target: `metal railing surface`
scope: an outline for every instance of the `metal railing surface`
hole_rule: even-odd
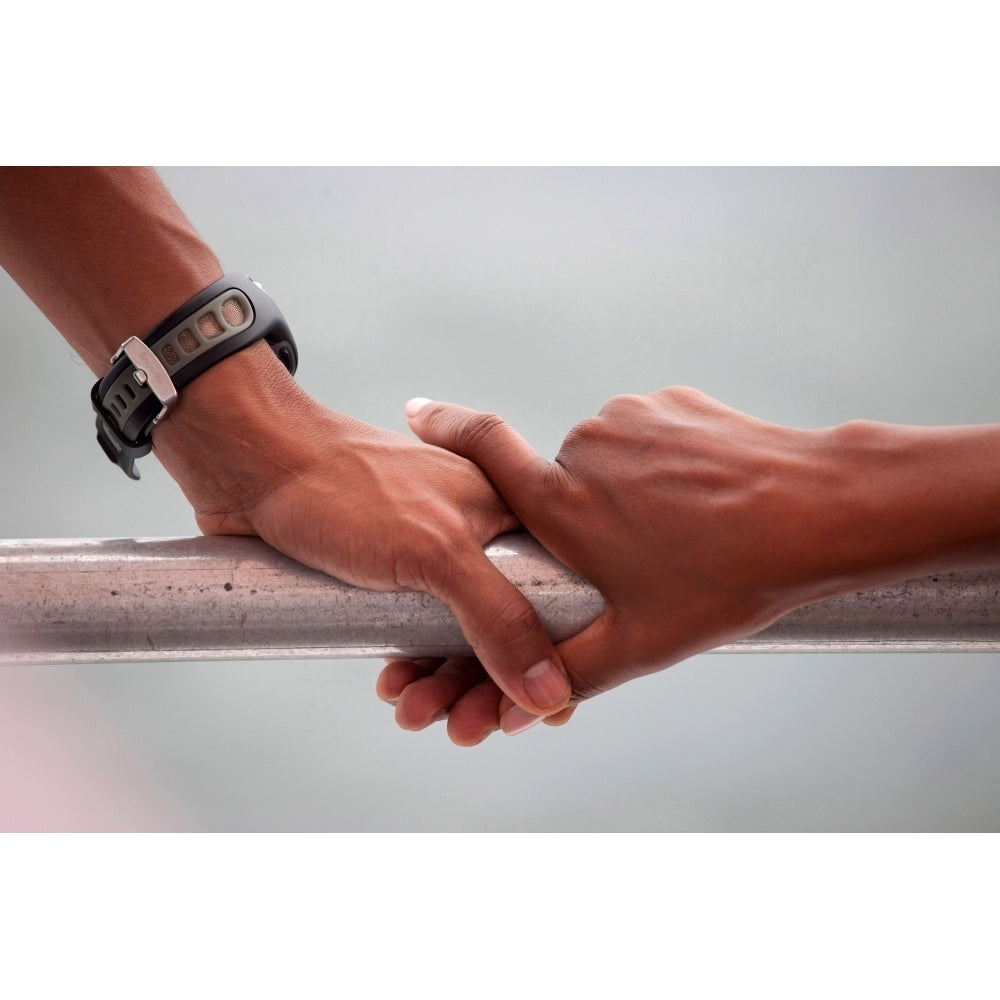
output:
[[[254,537],[201,537],[164,539],[0,540],[0,664],[269,658],[468,655],[470,650],[449,610],[436,599],[418,592],[377,592],[350,586],[284,557]],[[835,598],[798,609],[751,638],[719,648],[724,652],[879,651],[1000,651],[1000,569],[934,576]],[[531,600],[550,636],[557,641],[576,633],[599,615],[604,605],[598,592],[548,555],[529,535],[513,534],[496,539],[486,550],[490,559]]]

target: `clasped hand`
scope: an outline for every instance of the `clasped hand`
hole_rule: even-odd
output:
[[[519,520],[553,555],[599,589],[607,608],[593,624],[556,648],[572,682],[574,703],[688,657],[758,631],[795,606],[825,596],[824,585],[816,583],[818,554],[828,548],[834,484],[818,457],[826,445],[825,432],[794,430],[751,418],[690,389],[672,388],[645,396],[619,396],[570,431],[553,463],[545,460],[502,418],[446,403],[413,400],[407,410],[412,429],[424,441],[474,461],[481,468]],[[488,665],[475,660],[390,661],[378,680],[377,693],[396,706],[396,719],[403,728],[418,729],[447,714],[450,739],[463,746],[478,743],[498,727],[511,734],[542,720],[505,697]],[[554,725],[567,721],[573,706],[545,718]]]

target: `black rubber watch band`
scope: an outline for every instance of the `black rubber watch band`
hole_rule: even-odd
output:
[[[134,462],[151,451],[153,426],[166,414],[177,398],[177,393],[214,364],[263,338],[292,375],[298,362],[297,349],[288,326],[276,304],[261,286],[243,274],[227,274],[177,309],[144,338],[129,338],[113,357],[110,371],[92,387],[91,398],[96,415],[97,440],[111,461],[120,466],[130,478],[139,479]]]

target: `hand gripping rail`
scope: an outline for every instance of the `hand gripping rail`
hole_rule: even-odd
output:
[[[272,658],[466,655],[471,651],[447,607],[419,591],[377,592],[351,586],[287,559],[257,539],[241,537],[157,539],[0,541],[0,664]],[[940,575],[844,596],[798,609],[757,635],[725,647],[722,651],[1000,651],[1000,570]],[[549,634],[557,641],[577,633],[600,614],[603,604],[598,592],[548,555],[529,535],[511,533],[487,546],[487,556],[532,602]]]

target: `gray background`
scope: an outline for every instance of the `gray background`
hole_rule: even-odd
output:
[[[568,428],[613,395],[687,383],[762,418],[818,427],[855,417],[927,424],[996,421],[1000,297],[1000,172],[954,169],[166,169],[162,176],[228,268],[251,272],[281,303],[301,347],[300,382],[323,402],[369,421],[403,430],[402,403],[413,394],[454,400],[503,413],[545,454],[553,455]],[[0,688],[34,735],[0,740],[2,795],[48,775],[49,801],[0,815],[3,827],[241,830],[996,830],[1000,816],[1000,659],[994,655],[708,655],[587,702],[565,729],[539,727],[513,739],[496,736],[472,751],[451,746],[442,728],[404,734],[372,692],[379,660],[197,663],[0,669]],[[92,377],[14,284],[0,271],[2,345],[0,536],[12,537],[191,535],[197,532],[185,500],[153,460],[143,463],[141,484],[130,483],[106,461],[94,441],[88,397]],[[76,719],[84,752],[50,751],[44,741]]]

